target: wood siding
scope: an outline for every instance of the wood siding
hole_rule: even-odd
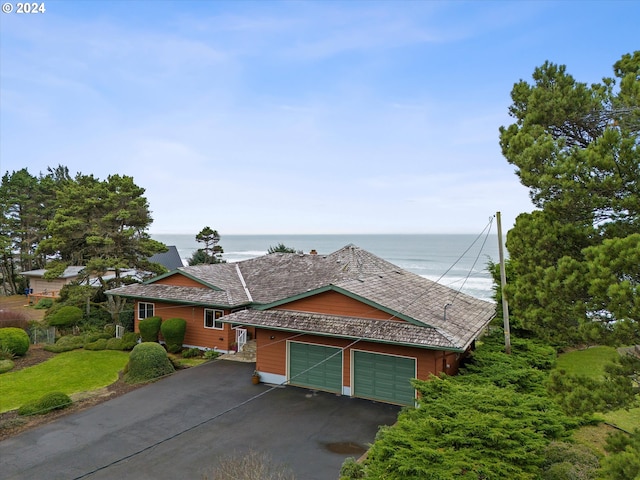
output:
[[[413,358],[417,359],[417,379],[428,380],[431,374],[436,375],[443,371],[450,375],[456,374],[459,364],[459,356],[454,352],[446,352],[396,345],[367,342],[357,342],[344,351],[343,380],[344,386],[351,387],[351,349]],[[354,340],[342,339],[310,335],[301,335],[290,332],[284,332],[258,328],[256,334],[258,352],[256,370],[281,375],[286,375],[287,362],[287,339],[296,341],[344,348],[351,344]]]
[[[197,347],[204,348],[224,350],[229,350],[232,343],[236,342],[235,330],[232,330],[229,324],[223,324],[223,330],[212,329],[204,327],[204,307],[197,307],[155,302],[144,302],[145,303],[154,303],[154,314],[160,317],[164,320],[171,318],[183,318],[187,323],[184,344]],[[138,302],[136,302],[135,319],[135,331],[139,333]]]
[[[176,273],[172,275],[154,282],[154,284],[170,285],[177,286],[195,287],[204,288],[210,288],[180,273]]]
[[[278,307],[278,309],[347,316],[371,319],[388,320],[399,320],[388,313],[354,299],[335,291],[328,291],[306,298],[294,301]]]

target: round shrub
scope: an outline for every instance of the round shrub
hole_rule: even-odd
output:
[[[46,309],[50,308],[53,304],[53,300],[48,298],[43,298],[38,301],[38,303],[33,307],[36,309]]]
[[[28,415],[43,414],[53,410],[65,408],[73,403],[69,396],[61,392],[51,392],[46,394],[36,401],[29,402],[18,409],[18,414],[28,416]]]
[[[4,360],[0,360],[0,374],[7,372],[13,369],[15,365],[13,361],[9,359],[2,359]]]
[[[0,350],[8,350],[17,356],[22,356],[26,354],[29,348],[30,342],[29,337],[25,331],[20,328],[12,327],[8,327],[6,328],[0,328]]]
[[[141,335],[142,342],[158,342],[158,335],[160,331],[162,321],[161,317],[154,316],[139,321],[138,327]]]
[[[160,344],[153,342],[144,342],[135,346],[130,355],[127,370],[125,376],[125,380],[129,383],[138,383],[154,379],[174,372],[175,370],[169,359],[165,350]]]
[[[178,353],[182,348],[186,331],[186,320],[179,318],[171,318],[161,323],[161,331],[167,346],[167,350],[172,353]]]
[[[85,350],[90,350],[95,351],[100,350],[104,350],[108,348],[108,344],[109,340],[102,338],[101,338],[97,340],[96,341],[85,344],[84,347]]]
[[[47,321],[50,326],[63,327],[69,327],[75,325],[81,321],[83,317],[83,312],[79,307],[71,306],[63,306],[47,317]]]

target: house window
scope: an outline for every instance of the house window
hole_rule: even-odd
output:
[[[224,328],[223,322],[219,320],[224,314],[224,311],[222,310],[205,309],[204,314],[204,327],[209,328],[221,330]]]
[[[152,303],[148,303],[140,302],[138,305],[138,316],[139,320],[145,319],[154,316],[154,304]]]

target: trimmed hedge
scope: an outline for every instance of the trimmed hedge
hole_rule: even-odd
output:
[[[12,327],[8,327],[4,328],[0,328],[0,350],[8,350],[17,356],[22,356],[26,354],[29,348],[30,342],[28,334],[20,328]]]
[[[80,308],[73,306],[63,306],[50,315],[45,319],[50,326],[63,327],[69,327],[75,325],[81,321],[83,317],[83,313]]]
[[[7,372],[13,369],[15,365],[13,361],[8,359],[4,359],[0,360],[0,374]]]
[[[130,355],[128,364],[125,368],[125,373],[124,378],[127,383],[139,383],[151,380],[174,372],[175,370],[167,355],[166,351],[160,344],[153,342],[144,342],[135,346]]]
[[[139,321],[138,327],[141,335],[142,342],[158,342],[158,335],[160,332],[162,320],[161,317],[154,316]]]
[[[21,415],[26,416],[38,414],[44,414],[53,410],[66,408],[73,403],[69,396],[61,392],[52,392],[43,396],[39,399],[33,402],[29,402],[18,409],[18,414]]]
[[[82,348],[85,344],[87,340],[85,336],[72,335],[68,335],[62,337],[57,340],[55,344],[51,345],[45,345],[42,349],[55,353],[60,353]]]
[[[102,338],[99,339],[93,342],[88,343],[84,345],[84,349],[94,351],[107,349],[108,342],[109,340]]]
[[[161,331],[167,346],[167,350],[171,353],[176,353],[181,351],[185,336],[186,330],[186,320],[179,318],[171,318],[161,323]]]

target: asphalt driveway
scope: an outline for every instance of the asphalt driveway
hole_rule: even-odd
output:
[[[254,365],[227,361],[217,361],[179,372],[167,378],[86,410],[0,442],[0,479],[157,479],[181,478],[200,479],[210,474],[221,457],[253,451],[268,456],[272,463],[287,466],[299,480],[336,480],[344,458],[351,456],[358,457],[361,449],[373,441],[379,425],[394,424],[399,407],[293,387],[271,389],[266,385],[252,385],[250,379]]]

